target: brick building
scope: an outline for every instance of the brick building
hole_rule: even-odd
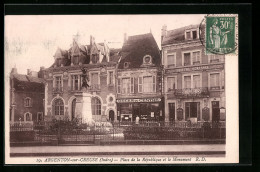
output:
[[[18,74],[17,69],[13,68],[10,74],[10,122],[12,123],[18,121],[25,122],[40,121],[44,120],[44,81],[42,73],[43,69],[43,67],[42,66],[40,72],[31,71],[28,68],[27,75]]]
[[[94,37],[90,36],[90,45],[81,45],[74,39],[71,48],[68,50],[63,50],[58,48],[54,56],[55,63],[52,66],[45,70],[44,78],[46,79],[45,92],[46,101],[45,108],[45,114],[47,119],[50,120],[54,118],[59,119],[67,119],[72,120],[76,118],[82,119],[83,94],[82,87],[82,79],[83,69],[87,71],[87,75],[89,80],[88,85],[89,85],[88,89],[91,96],[91,104],[93,119],[97,121],[102,121],[113,120],[117,110],[116,108],[115,87],[115,73],[118,59],[117,52],[120,50],[110,49],[105,42],[103,43],[96,43]]]
[[[163,93],[165,96],[165,121],[185,121],[189,120],[195,123],[201,121],[214,121],[225,120],[225,72],[224,67],[225,63],[225,59],[224,55],[205,55],[205,48],[201,42],[199,33],[199,25],[192,25],[173,30],[167,31],[167,27],[165,24],[162,29],[161,41],[162,49],[162,63],[164,66],[163,89]],[[202,30],[205,28],[202,25]]]
[[[117,71],[117,100],[118,120],[125,121],[135,121],[137,116],[138,116],[140,120],[164,120],[162,104],[161,85],[161,79],[162,77],[160,67],[161,66],[160,51],[156,42],[152,34],[148,32],[148,34],[137,35],[126,37],[120,54],[120,58]]]

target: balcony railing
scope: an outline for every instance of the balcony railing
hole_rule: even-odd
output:
[[[91,84],[89,88],[90,91],[99,91],[100,89],[100,85],[98,84]]]
[[[53,89],[53,93],[62,93],[63,91],[63,87],[54,87]]]
[[[203,87],[199,88],[188,88],[180,89],[176,89],[174,95],[178,98],[194,98],[209,97],[209,92],[207,87]]]

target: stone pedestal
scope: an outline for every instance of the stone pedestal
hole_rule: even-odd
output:
[[[91,94],[84,92],[83,91],[82,99],[83,97],[82,106],[82,121],[83,123],[92,124],[94,121],[92,117],[91,101]]]

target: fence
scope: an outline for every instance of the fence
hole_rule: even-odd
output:
[[[75,121],[58,121],[46,122],[42,121],[37,123],[29,124],[10,124],[10,142],[31,142],[46,143],[59,144],[72,143],[76,144],[81,143],[86,143],[91,144],[103,142],[137,140],[170,140],[215,139],[225,139],[225,135],[226,131],[225,122],[201,122],[193,123],[185,121],[181,122],[144,121],[134,122],[127,121],[122,122],[97,122],[93,125],[89,125]]]

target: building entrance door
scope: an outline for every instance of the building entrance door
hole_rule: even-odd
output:
[[[169,110],[169,120],[171,121],[175,121],[175,103],[170,103],[168,104]]]
[[[71,111],[72,109],[71,114],[71,119],[72,121],[75,117],[76,101],[76,99],[73,99],[72,104],[72,106]]]
[[[111,110],[109,112],[109,119],[110,121],[114,121],[114,112],[115,111]]]
[[[212,121],[219,121],[220,119],[220,114],[219,101],[212,101]]]

